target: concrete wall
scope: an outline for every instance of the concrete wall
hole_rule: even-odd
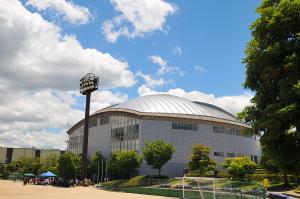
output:
[[[0,163],[5,163],[6,159],[6,155],[7,149],[6,147],[0,147]]]
[[[36,153],[37,152],[35,151],[40,149],[26,148],[13,148],[11,162],[16,161],[17,161],[22,158],[35,158]],[[58,157],[61,153],[61,150],[57,149],[41,149],[40,152],[40,160],[43,161],[48,157],[51,155],[58,155]],[[6,163],[6,159],[7,149],[6,147],[0,147],[0,163]]]
[[[91,128],[89,128],[88,150],[88,156],[90,156],[96,152],[101,150],[105,157],[110,156],[111,137],[111,134],[109,124],[105,124],[103,125],[99,125],[95,127]]]
[[[198,124],[198,131],[188,130],[182,130],[172,129],[172,122],[170,121],[142,120],[140,123],[140,142],[142,149],[146,141],[163,140],[169,143],[173,144],[176,150],[168,164],[163,167],[162,174],[173,176],[182,176],[182,171],[185,166],[187,168],[188,156],[191,152],[191,147],[196,144],[203,144],[211,147],[211,152],[210,156],[214,159],[219,163],[223,162],[226,157],[226,153],[230,152],[245,154],[248,156],[253,155],[260,157],[261,153],[260,150],[259,141],[254,139],[254,137],[249,138],[249,137],[240,136],[221,133],[213,133],[213,125],[203,124]],[[143,164],[140,170],[141,174],[157,173],[157,171],[153,171],[147,166]],[[213,154],[214,150],[216,152],[223,152],[225,153],[225,157],[216,157]]]
[[[40,161],[45,161],[49,156],[54,155],[59,156],[61,153],[61,151],[57,149],[52,149],[54,150],[41,150],[40,157]]]
[[[12,158],[12,162],[15,161],[19,160],[21,158],[25,158],[23,157],[30,158],[35,157],[35,150],[32,148],[14,148],[13,151]]]

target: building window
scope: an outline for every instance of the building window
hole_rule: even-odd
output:
[[[233,153],[227,152],[226,155],[228,157],[235,157],[235,153]]]
[[[213,126],[213,132],[216,133],[224,133],[225,127]]]
[[[90,118],[89,119],[89,128],[96,127],[97,125],[97,118],[96,117],[92,117]]]
[[[172,125],[172,129],[185,130],[190,130],[197,131],[198,127],[196,124],[191,124],[181,123],[177,123],[173,122]]]
[[[251,161],[256,162],[254,163],[258,164],[258,157],[254,155],[251,155]]]
[[[138,151],[139,149],[139,126],[138,121],[135,117],[131,117],[126,115],[120,115],[113,115],[109,117],[109,121],[111,126],[111,152],[114,153],[119,151],[130,150],[134,150]]]
[[[214,152],[214,156],[224,157],[224,152]]]

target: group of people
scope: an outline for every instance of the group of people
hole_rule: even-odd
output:
[[[39,177],[29,178],[28,177],[23,179],[23,185],[32,185],[30,184],[37,185],[49,185],[66,187],[73,186],[88,186],[92,185],[92,183],[90,179],[86,178],[84,180],[80,180],[76,178],[74,179],[67,180],[62,178],[55,177],[43,178]]]
[[[23,183],[23,185],[28,185],[26,184],[30,185],[32,184],[35,185],[52,185],[55,180],[56,179],[52,177],[46,178],[34,177],[36,178],[24,178]]]

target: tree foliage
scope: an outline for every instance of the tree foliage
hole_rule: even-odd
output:
[[[251,89],[255,94],[251,101],[253,104],[247,107],[239,114],[246,122],[252,126],[253,133],[262,135],[261,140],[264,153],[267,153],[268,158],[273,160],[284,174],[288,174],[296,169],[291,169],[290,165],[299,165],[300,159],[300,61],[300,0],[264,0],[261,5],[257,8],[257,13],[261,16],[251,25],[252,34],[252,38],[247,47],[244,62],[246,65],[246,79],[244,83],[245,88]],[[289,147],[293,149],[293,153],[289,153],[285,141],[288,141]]]
[[[20,160],[14,161],[12,162],[7,165],[6,169],[11,172],[28,173],[38,174],[38,171],[40,167],[40,162],[38,158],[31,158],[25,157],[23,158],[18,159]]]
[[[257,165],[248,158],[243,156],[242,157],[228,158],[225,159],[224,163],[222,163],[223,168],[227,169],[230,176],[235,180],[244,180],[246,174],[253,174],[255,171]]]
[[[75,178],[80,176],[81,168],[81,157],[72,153],[66,152],[59,157],[58,162],[57,169],[60,176],[67,179]]]
[[[113,154],[109,161],[108,166],[108,170],[110,174],[110,177],[115,178],[128,178],[133,176],[136,170],[140,165],[143,159],[141,155],[139,155],[136,151],[132,150],[128,150],[130,151],[121,151]]]
[[[103,174],[101,175],[102,169],[103,167],[103,172],[104,174],[105,173],[105,169],[106,165],[105,163],[106,161],[101,151],[99,151],[97,152],[91,156],[89,161],[88,168],[88,176],[95,181],[96,177],[97,179],[98,169],[98,165],[99,167],[99,177],[103,176],[102,177],[104,178],[105,175]],[[102,164],[103,162],[103,166]]]
[[[173,154],[175,151],[174,145],[166,143],[165,142],[161,140],[158,140],[156,141],[146,143],[143,151],[143,155],[148,165],[152,166],[153,169],[157,169],[158,171],[159,177],[161,174],[161,170],[162,166],[166,163],[171,159]]]
[[[192,151],[189,157],[189,161],[190,160],[188,164],[190,170],[198,172],[201,176],[205,175],[205,172],[214,170],[216,167],[216,162],[210,158],[209,153],[210,155],[210,147],[201,144],[197,144],[192,147]]]

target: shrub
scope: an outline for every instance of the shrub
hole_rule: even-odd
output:
[[[246,175],[248,174],[252,174],[254,173],[256,168],[256,164],[246,157],[236,157],[234,158],[226,158],[224,163],[222,163],[223,168],[227,169],[229,174],[233,179],[234,180],[244,180]]]

